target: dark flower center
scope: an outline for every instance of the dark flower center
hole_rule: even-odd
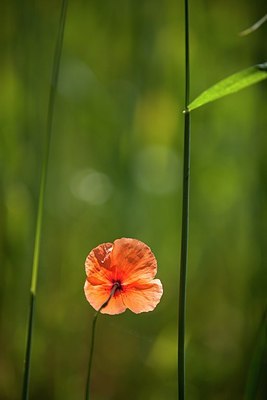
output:
[[[121,281],[119,280],[112,280],[113,286],[112,285],[112,290],[114,290],[114,294],[118,291],[122,291],[123,289],[121,283]]]

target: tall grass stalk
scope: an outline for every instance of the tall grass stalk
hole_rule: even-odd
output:
[[[66,16],[68,0],[62,0],[61,7],[61,11],[58,28],[56,43],[54,54],[48,106],[45,141],[45,148],[42,167],[39,196],[36,227],[32,271],[30,294],[29,311],[26,344],[23,381],[22,396],[22,400],[27,400],[29,396],[30,366],[31,356],[32,335],[34,315],[38,274],[40,251],[40,247],[42,228],[45,192],[47,176],[48,165],[50,144],[53,120],[55,100],[62,49]]]
[[[254,350],[252,356],[248,372],[247,380],[245,389],[244,400],[253,400],[257,398],[257,393],[259,390],[261,375],[263,376],[264,363],[267,352],[267,309],[265,309],[259,329],[256,338],[254,346]]]
[[[184,6],[185,8],[185,99],[184,122],[184,152],[183,175],[183,187],[182,210],[182,222],[181,245],[180,274],[179,308],[178,333],[178,392],[179,400],[185,400],[185,333],[186,299],[186,281],[187,271],[188,249],[189,217],[189,199],[190,177],[190,112],[188,108],[190,93],[190,70],[189,47],[189,0],[185,0]]]

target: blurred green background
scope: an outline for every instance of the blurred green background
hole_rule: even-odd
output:
[[[184,76],[183,1],[135,0],[70,0],[68,10],[52,138],[45,207],[33,342],[30,399],[83,399],[93,311],[82,293],[85,279],[84,261],[89,251],[98,244],[122,237],[134,237],[148,243],[158,260],[158,276],[164,284],[164,296],[154,312],[138,315],[129,312],[116,316],[101,316],[98,321],[92,386],[93,400],[161,400],[177,398],[177,332],[179,255],[180,251]],[[191,206],[186,347],[187,388],[188,400],[240,400],[256,386],[255,400],[267,398],[264,374],[267,366],[266,355],[260,327],[266,305],[267,191],[266,81],[253,87],[195,111],[192,115],[192,159]],[[52,61],[60,9],[60,0],[2,0],[0,19],[1,58],[0,63],[0,255],[0,400],[20,399],[36,216]],[[191,47],[192,99],[215,82],[239,70],[267,60],[266,24],[250,36],[241,38],[238,33],[266,14],[266,1],[191,0]]]

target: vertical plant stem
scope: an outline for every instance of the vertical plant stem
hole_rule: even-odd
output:
[[[91,341],[89,358],[88,369],[86,384],[85,395],[85,400],[89,400],[90,392],[91,371],[92,367],[93,354],[94,350],[95,334],[95,330],[96,326],[97,318],[99,314],[99,311],[97,311],[94,316],[92,324],[92,330]]]
[[[68,0],[62,0],[61,7],[61,13],[59,23],[56,43],[54,55],[48,107],[46,127],[45,146],[45,150],[42,164],[42,168],[40,186],[38,206],[34,248],[31,283],[29,312],[26,345],[23,381],[22,396],[22,400],[27,400],[29,396],[30,366],[31,358],[31,349],[35,302],[39,263],[40,253],[40,247],[42,227],[44,203],[44,198],[46,185],[48,165],[50,144],[54,111],[55,99],[62,48]]]
[[[88,367],[87,377],[86,381],[85,396],[85,400],[89,400],[90,396],[90,388],[91,376],[92,364],[94,348],[95,338],[95,330],[96,326],[97,318],[101,310],[108,305],[109,302],[115,293],[119,285],[115,283],[112,288],[111,292],[107,300],[106,300],[95,314],[93,319],[92,326],[91,342],[90,349]]]
[[[267,351],[267,310],[265,310],[262,319],[255,342],[254,350],[252,356],[248,372],[247,380],[245,390],[244,400],[253,400],[257,398],[257,392],[259,389],[260,380],[261,376],[261,372],[264,368],[264,359],[266,359]]]
[[[33,322],[33,318],[35,301],[35,295],[31,292],[30,292],[29,313],[28,322],[27,337],[25,354],[24,371],[23,380],[22,399],[24,400],[28,399],[29,393],[29,378],[30,370],[31,348],[32,330]]]
[[[184,7],[185,5],[185,100],[184,123],[184,153],[183,176],[183,187],[182,210],[182,221],[181,244],[180,275],[179,307],[178,334],[178,394],[179,400],[185,400],[185,333],[186,299],[186,282],[187,270],[188,248],[189,218],[189,199],[190,177],[190,113],[188,109],[190,92],[190,80],[189,45],[189,0],[185,0]]]

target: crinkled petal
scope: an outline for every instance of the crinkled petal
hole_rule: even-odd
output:
[[[128,284],[144,280],[151,281],[155,276],[157,272],[157,262],[155,257],[150,248],[142,242],[136,239],[123,238],[115,240],[111,254],[111,258],[112,268],[116,274],[115,279],[121,280],[124,284]]]
[[[100,308],[110,296],[112,285],[109,284],[93,285],[86,280],[84,288],[85,295],[88,301],[95,310],[99,310]],[[107,306],[101,310],[101,313],[106,314],[114,315],[115,314],[119,314],[125,311],[126,307],[122,300],[120,292],[116,292],[114,296],[110,299]]]
[[[110,255],[112,251],[113,247],[113,243],[105,243],[98,246],[91,251],[87,257],[85,263],[85,267],[87,278],[90,283],[94,285],[106,284],[112,280],[111,263],[111,259]]]
[[[122,298],[123,302],[127,308],[129,308],[132,312],[137,313],[152,311],[156,307],[160,300],[163,293],[163,288],[160,280],[158,278],[147,283],[145,282],[137,284],[133,284],[126,286],[122,292]]]

